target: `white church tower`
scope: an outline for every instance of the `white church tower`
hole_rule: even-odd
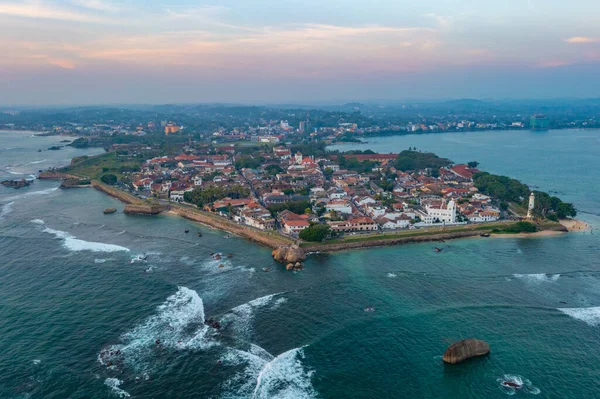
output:
[[[533,192],[532,191],[529,197],[529,202],[528,206],[527,219],[531,220],[532,218],[533,220],[533,212],[535,205],[535,196]]]

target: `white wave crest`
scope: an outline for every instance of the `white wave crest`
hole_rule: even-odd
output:
[[[398,276],[394,273],[391,273],[391,272],[387,274],[387,277],[390,278],[395,278]]]
[[[54,188],[48,189],[29,192],[22,194],[5,198],[4,200],[7,201],[13,201],[34,196],[47,195],[58,190],[58,186]]]
[[[561,274],[547,274],[541,273],[539,274],[513,274],[514,277],[522,280],[529,283],[537,284],[547,282],[556,282],[559,278]]]
[[[122,383],[122,381],[116,378],[107,378],[104,383],[107,386],[111,388],[111,393],[112,393],[117,396],[123,398],[127,398],[131,395],[119,387]]]
[[[256,380],[256,385],[252,397],[258,399],[273,399],[278,398],[285,399],[308,398],[316,397],[316,393],[312,386],[311,379],[314,371],[306,371],[302,363],[304,356],[304,347],[289,350],[279,355],[264,366],[260,372]]]
[[[114,260],[111,258],[104,259],[102,258],[98,258],[94,259],[94,261],[96,264],[102,264],[108,261]]]
[[[567,315],[584,322],[589,325],[594,327],[600,325],[600,307],[591,307],[587,308],[559,308],[558,310],[562,312]]]
[[[237,335],[247,339],[252,332],[252,322],[254,318],[255,310],[269,305],[274,298],[283,294],[283,292],[268,295],[258,298],[236,307],[224,316],[223,321],[227,323],[232,323],[234,331]],[[284,301],[276,302],[273,308],[280,306]]]
[[[209,335],[209,327],[204,324],[205,316],[203,302],[195,291],[184,287],[178,287],[178,291],[167,298],[165,302],[156,308],[156,314],[151,316],[128,332],[122,335],[120,344],[111,346],[99,353],[99,361],[103,364],[113,364],[124,363],[137,369],[147,371],[149,366],[148,360],[161,350],[205,349],[216,344]]]
[[[267,398],[296,399],[317,397],[311,382],[313,371],[307,371],[302,363],[304,356],[304,347],[292,349],[274,357],[262,348],[252,343],[247,351],[236,349],[229,349],[222,359],[225,365],[234,366],[242,366],[244,367],[224,384],[225,393],[224,398],[253,398],[260,399]]]
[[[14,204],[14,200],[13,202],[10,202],[2,206],[2,207],[0,210],[0,219],[5,217],[7,215],[12,212],[12,205]]]
[[[69,250],[76,252],[80,251],[103,252],[114,252],[123,251],[130,252],[128,248],[112,244],[108,244],[95,242],[90,242],[78,239],[67,232],[53,229],[46,227],[43,232],[51,234],[60,239],[63,240],[63,246]],[[30,222],[41,225],[45,225],[44,220],[36,219]]]
[[[42,159],[44,160],[33,161],[28,163],[28,165],[30,165],[39,164],[47,161],[47,159]]]

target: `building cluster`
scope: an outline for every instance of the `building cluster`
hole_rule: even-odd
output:
[[[194,149],[185,147],[181,154],[171,157],[164,156],[148,159],[139,172],[133,174],[132,185],[134,189],[167,201],[183,203],[190,202],[235,221],[262,230],[277,229],[284,234],[295,236],[315,223],[328,224],[334,233],[356,233],[420,228],[495,221],[501,217],[501,211],[496,207],[493,199],[479,192],[474,186],[472,177],[478,170],[463,164],[433,170],[401,171],[394,167],[398,154],[371,154],[343,155],[348,159],[373,162],[375,167],[365,173],[341,168],[338,155],[323,157],[306,156],[283,145],[262,147],[251,154],[241,154],[237,146],[229,145],[213,148]],[[194,202],[192,193],[215,193],[211,201],[200,203]],[[247,167],[246,160],[260,160]]]

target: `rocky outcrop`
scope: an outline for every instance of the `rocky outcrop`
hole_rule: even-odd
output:
[[[490,347],[486,342],[475,339],[466,339],[454,343],[448,347],[443,356],[443,362],[451,364],[456,364],[471,358],[486,355],[490,353]]]
[[[115,208],[108,208],[104,209],[103,213],[106,214],[112,214],[117,212],[117,209]]]
[[[280,247],[276,249],[272,252],[272,255],[275,260],[285,264],[290,263],[294,264],[306,259],[306,255],[304,251],[296,245],[286,246]]]
[[[164,210],[166,210],[164,206],[152,204],[127,204],[124,209],[124,213],[132,215],[154,215],[158,214]]]
[[[31,185],[32,181],[21,179],[19,180],[10,180],[2,181],[2,185],[6,187],[8,187],[18,189]]]

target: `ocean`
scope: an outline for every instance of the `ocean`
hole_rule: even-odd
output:
[[[156,216],[103,215],[104,207],[124,208],[120,202],[92,189],[58,189],[59,182],[35,181],[30,187],[17,190],[0,187],[0,398],[503,398],[507,396],[551,398],[600,398],[600,345],[600,244],[596,231],[539,238],[477,238],[448,241],[440,254],[429,243],[311,255],[302,272],[289,272],[272,260],[269,249],[167,214]],[[341,147],[397,152],[414,146],[460,162],[478,160],[484,170],[509,175],[574,203],[581,210],[581,218],[595,227],[600,225],[598,210],[600,131],[580,131],[459,133],[370,138],[368,143]],[[49,138],[32,138],[30,134],[0,132],[0,171],[34,175],[34,168],[14,169],[48,157]],[[485,340],[491,345],[491,355],[451,367],[441,363],[445,348],[454,341],[471,337]],[[522,381],[524,388],[516,391],[501,386],[504,380]],[[91,150],[70,149],[61,155],[77,156]],[[203,324],[205,318],[221,322],[218,330]],[[69,159],[51,159],[47,167],[63,164]],[[215,261],[210,252],[233,255]]]

